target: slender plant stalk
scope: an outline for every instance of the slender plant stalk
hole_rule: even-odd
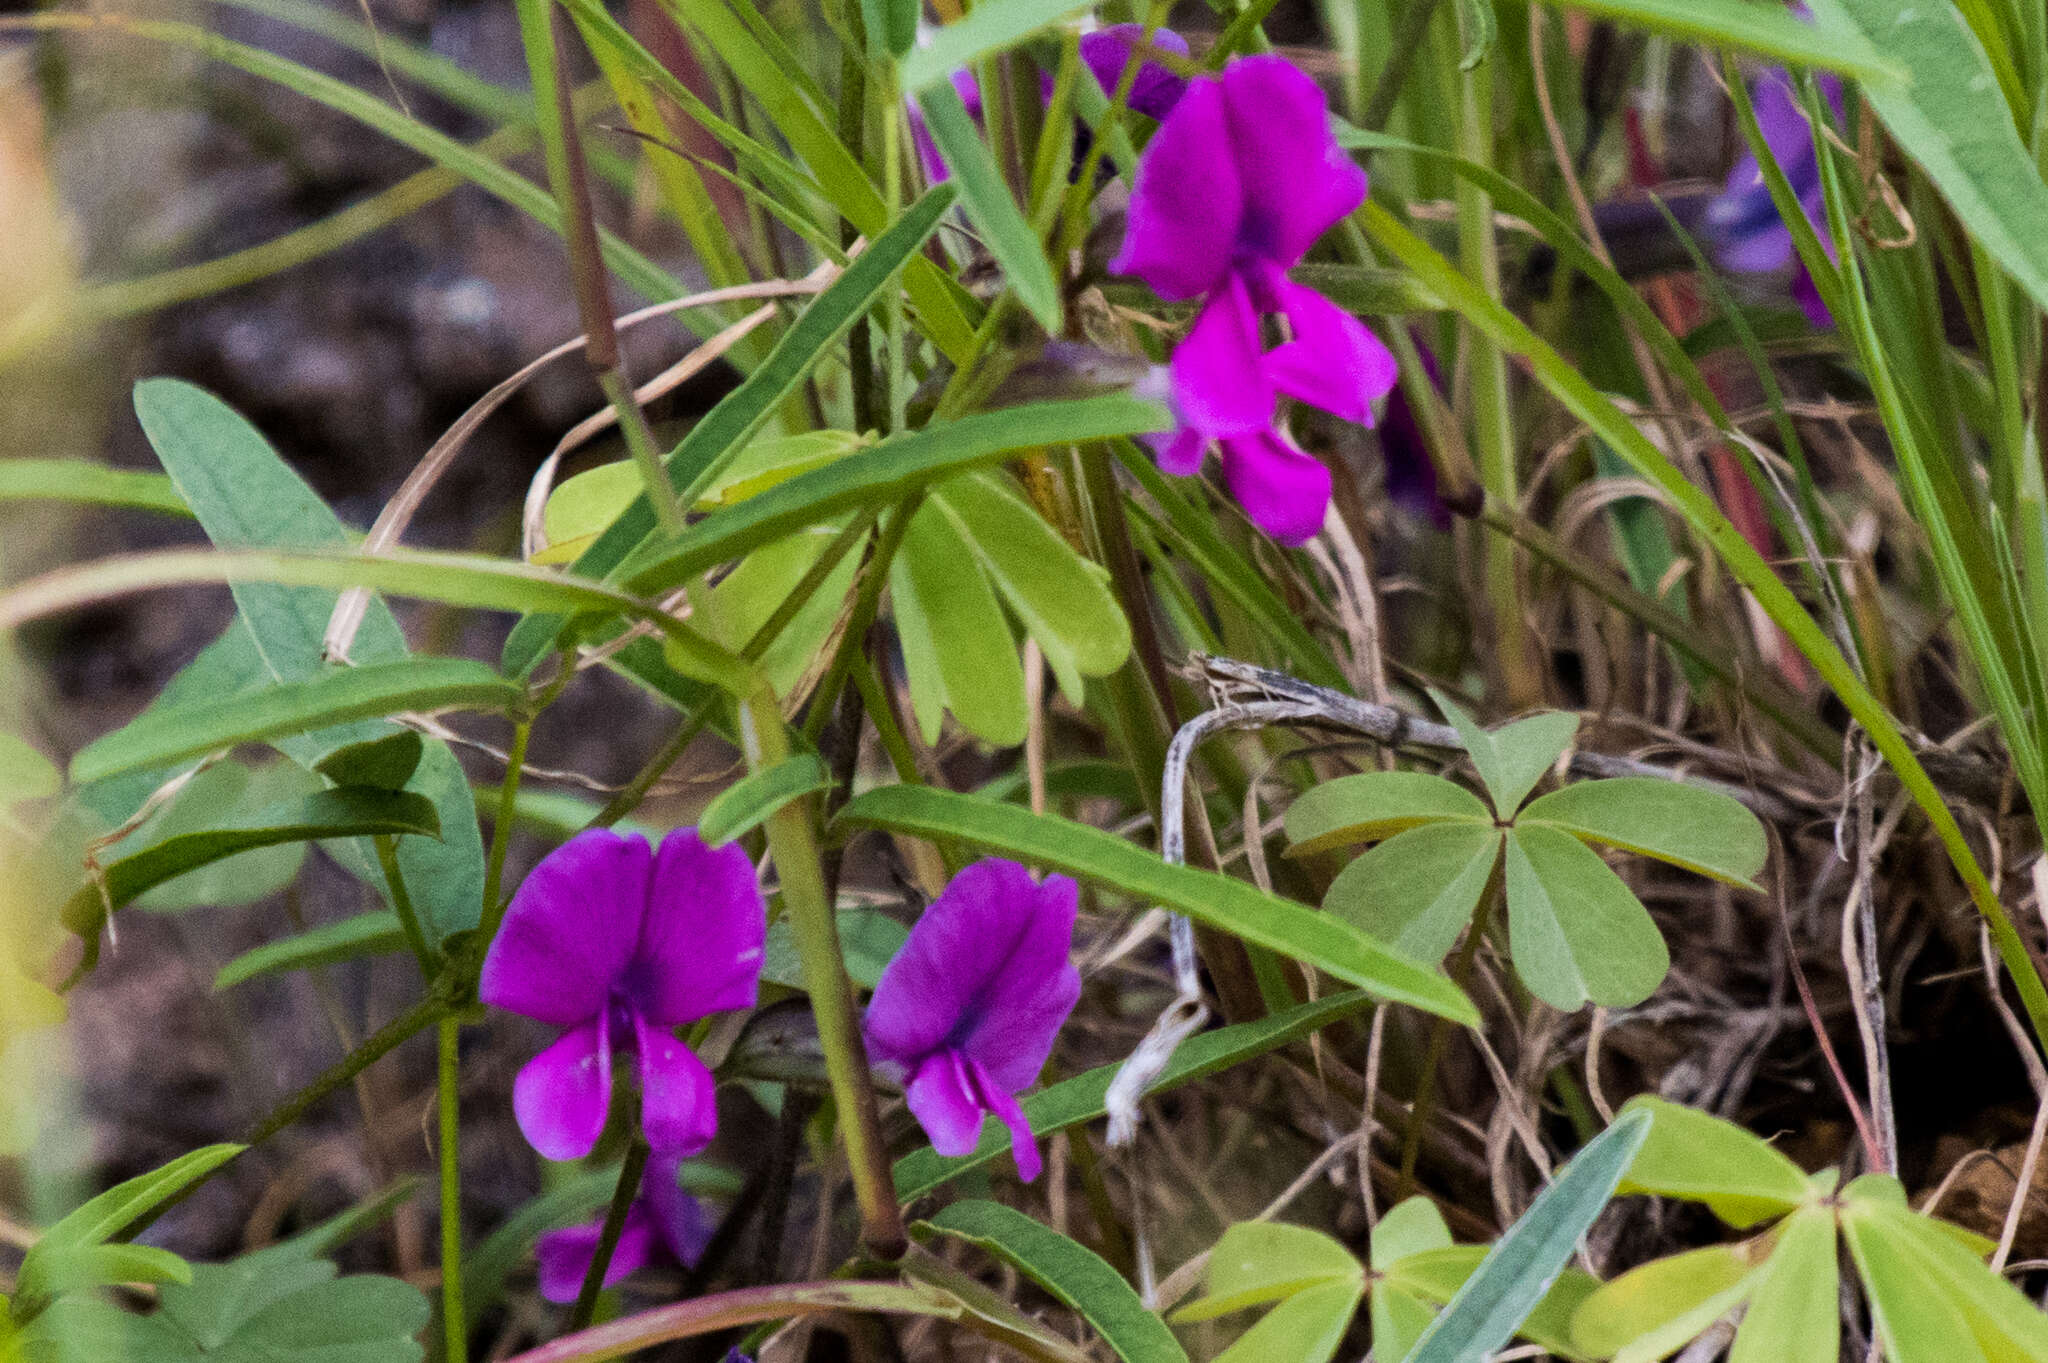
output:
[[[461,1181],[459,1159],[459,1020],[445,1014],[439,1021],[437,1073],[439,1168],[441,1233],[442,1314],[446,1363],[467,1363],[467,1325],[462,1292]]]
[[[492,940],[503,917],[502,894],[503,873],[531,729],[531,720],[522,720],[516,724],[507,756],[507,768],[500,787],[498,806],[486,865],[481,917],[481,938],[486,943]]]
[[[645,1138],[636,1136],[628,1150],[589,1266],[583,1279],[571,1312],[569,1330],[582,1330],[590,1325],[605,1278],[616,1252],[627,1214],[640,1188],[650,1151]]]
[[[393,908],[410,947],[419,962],[424,977],[431,979],[436,969],[435,954],[428,944],[415,907],[412,902],[397,857],[395,836],[388,834],[378,834],[373,836],[373,844],[383,872]]]
[[[891,1261],[901,1255],[907,1243],[879,1119],[878,1105],[859,1025],[858,1013],[825,883],[814,826],[815,796],[786,804],[767,820],[766,836],[781,885],[785,911],[792,926],[843,1135],[863,1227],[862,1240],[871,1253]],[[751,769],[764,769],[787,758],[790,737],[765,682],[737,708],[740,740]]]
[[[1395,1200],[1404,1199],[1414,1191],[1414,1176],[1423,1136],[1433,1114],[1440,1064],[1454,1026],[1445,1018],[1435,1018],[1433,1022],[1414,1099],[1405,1130]],[[1487,924],[1493,916],[1504,889],[1504,858],[1499,853],[1449,975],[1462,991],[1467,991],[1472,977],[1477,953]]]

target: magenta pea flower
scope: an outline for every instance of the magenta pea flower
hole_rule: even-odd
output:
[[[643,837],[596,829],[580,833],[546,857],[521,885],[484,960],[479,991],[482,1001],[567,1030],[523,1067],[514,1083],[514,1110],[521,1132],[541,1155],[559,1161],[588,1155],[603,1130],[611,1100],[614,1051],[630,1051],[639,1082],[642,1129],[653,1152],[682,1159],[706,1147],[716,1130],[714,1079],[672,1029],[716,1012],[754,1005],[765,937],[765,906],[748,856],[737,844],[708,848],[693,828],[670,832],[655,851]]]
[[[1068,957],[1077,910],[1077,886],[1067,877],[1053,874],[1040,883],[1019,863],[990,857],[960,871],[924,913],[878,981],[866,1017],[867,1050],[875,1065],[896,1070],[905,1083],[908,1104],[940,1155],[961,1156],[976,1148],[985,1114],[997,1116],[1011,1131],[1014,1163],[1024,1181],[1034,1180],[1043,1166],[1034,1135],[1015,1095],[1033,1083],[1049,1056],[1057,1032],[1080,998],[1080,976]]]
[[[1730,170],[1722,192],[1709,202],[1704,222],[1722,267],[1744,274],[1774,274],[1791,268],[1793,296],[1816,328],[1831,328],[1833,320],[1797,251],[1788,225],[1782,220],[1754,154],[1746,151]],[[1825,201],[1814,131],[1785,71],[1773,69],[1751,83],[1750,91],[1760,133],[1832,260],[1835,248],[1825,222]],[[1817,78],[1823,95],[1838,117],[1841,111],[1841,79],[1824,72]]]
[[[714,1225],[699,1201],[681,1189],[678,1180],[679,1159],[660,1155],[648,1161],[638,1195],[628,1209],[602,1284],[611,1288],[642,1267],[666,1262],[694,1268],[710,1240]],[[565,1304],[576,1300],[601,1238],[604,1216],[590,1223],[551,1231],[541,1235],[535,1245],[541,1293],[549,1301]]]
[[[1367,190],[1366,172],[1336,144],[1323,94],[1309,77],[1277,55],[1235,59],[1216,77],[1192,82],[1150,142],[1137,168],[1124,244],[1110,269],[1141,278],[1166,300],[1203,299],[1192,328],[1170,359],[1170,391],[1180,428],[1158,447],[1159,463],[1169,474],[1194,474],[1211,444],[1219,447],[1225,486],[1257,525],[1284,542],[1304,542],[1321,527],[1331,477],[1323,463],[1292,445],[1274,426],[1275,403],[1284,395],[1364,426],[1373,424],[1372,404],[1391,390],[1398,374],[1393,356],[1366,326],[1316,291],[1289,280],[1288,273],[1329,228],[1359,205]],[[1266,318],[1282,319],[1287,336],[1269,350],[1265,341]]]

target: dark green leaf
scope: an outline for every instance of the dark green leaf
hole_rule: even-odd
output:
[[[256,429],[219,399],[189,384],[161,378],[144,382],[135,391],[136,412],[160,460],[213,543],[224,548],[348,549],[353,537],[315,492],[282,460]],[[407,839],[398,850],[399,864],[432,939],[476,925],[480,914],[484,856],[480,830],[466,778],[448,745],[437,739],[429,741],[406,788],[435,802],[442,839]],[[233,588],[247,638],[230,646],[230,663],[254,662],[252,681],[294,683],[320,674],[322,638],[337,600],[336,591],[243,582]],[[351,656],[360,664],[402,660],[408,652],[403,633],[387,606],[374,598],[365,613]],[[280,744],[294,760],[309,767],[334,749],[393,732],[387,724],[365,724]],[[332,849],[354,873],[384,891],[382,874],[367,844],[353,843]],[[216,703],[243,685],[195,688],[192,698]]]
[[[1217,873],[1166,864],[1158,856],[1101,829],[1017,807],[920,786],[892,785],[865,792],[842,810],[836,822],[857,827],[878,827],[930,836],[953,837],[1086,879],[1143,901],[1167,907],[1250,942],[1298,959],[1390,1001],[1405,1003],[1468,1025],[1477,1025],[1478,1014],[1462,992],[1436,972],[1396,954],[1339,921]]]
[[[921,6],[917,0],[861,0],[861,10],[867,43],[872,53],[899,58],[908,53],[913,45]]]
[[[1124,1363],[1186,1363],[1187,1355],[1156,1314],[1146,1309],[1136,1292],[1100,1256],[1009,1206],[987,1201],[963,1201],[947,1208],[928,1223],[933,1229],[967,1240],[1017,1268],[1060,1301],[1083,1316]]]
[[[1863,91],[1901,148],[1917,162],[1948,201],[1976,244],[1990,254],[2043,307],[2048,307],[2048,247],[2039,226],[2048,216],[2048,185],[2018,129],[1985,52],[1963,11],[1951,4],[1900,5],[1896,0],[1814,0],[1813,9],[1835,36],[1849,36],[1910,73],[1910,81],[1866,81]]]
[[[410,711],[433,711],[454,708],[507,710],[524,703],[525,689],[480,662],[455,658],[420,658],[353,668],[340,668],[237,698],[230,704],[195,704],[174,710],[148,712],[124,728],[91,743],[72,760],[72,779],[83,783],[133,769],[169,765],[244,743],[289,738],[338,725]]]
[[[957,90],[949,80],[934,82],[916,93],[930,134],[960,191],[961,207],[980,232],[985,246],[1003,271],[1010,289],[1049,334],[1059,334],[1062,312],[1059,285],[1038,236],[1019,207]]]
[[[258,812],[243,826],[223,827],[173,836],[107,866],[97,883],[88,883],[69,899],[62,914],[66,926],[83,937],[97,936],[107,911],[120,908],[150,888],[206,864],[256,848],[286,843],[375,834],[438,836],[439,827],[433,803],[411,792],[344,786],[318,792],[299,801]]]
[[[1753,0],[1567,0],[1571,7],[1611,17],[1685,40],[1752,52],[1791,64],[1833,70],[1889,86],[1903,83],[1908,68],[1888,52],[1881,51],[1862,35],[1820,28],[1801,20],[1786,8]]]
[[[315,764],[314,770],[340,786],[362,786],[388,790],[403,790],[417,768],[424,749],[422,736],[416,730],[402,729],[395,733],[335,750]]]

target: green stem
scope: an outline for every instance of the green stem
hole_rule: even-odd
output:
[[[1404,1199],[1414,1191],[1414,1176],[1422,1139],[1434,1110],[1438,1072],[1453,1028],[1447,1019],[1439,1018],[1433,1020],[1416,1094],[1405,1130],[1395,1200]],[[1450,973],[1462,992],[1466,991],[1473,974],[1478,947],[1504,887],[1503,863],[1498,857]]]
[[[814,796],[786,804],[767,820],[766,833],[798,951],[844,1139],[863,1227],[862,1240],[872,1254],[892,1260],[900,1256],[907,1244],[887,1153],[881,1134],[877,1100],[860,1031],[858,1013],[827,892],[813,824],[816,800]],[[759,770],[783,760],[789,753],[789,737],[772,694],[764,684],[737,709],[740,738],[750,767]]]
[[[446,1363],[467,1363],[467,1326],[462,1291],[461,1182],[459,1164],[459,1021],[448,1015],[439,1021],[437,1080],[439,1118],[438,1125],[441,1234],[442,1313]]]
[[[1519,505],[1515,434],[1509,402],[1507,363],[1501,348],[1476,327],[1467,329],[1465,354],[1473,399],[1474,442],[1480,480],[1488,495],[1507,505]],[[1507,709],[1516,712],[1542,702],[1542,684],[1523,614],[1514,545],[1505,535],[1486,533],[1483,539],[1482,575],[1498,649],[1495,655]],[[1460,90],[1459,151],[1467,161],[1490,167],[1494,148],[1492,124],[1494,66],[1486,61],[1470,72],[1457,72],[1454,44],[1434,44]],[[1491,195],[1463,178],[1457,186],[1458,233],[1461,258],[1467,273],[1496,297],[1500,292],[1500,266]]]
[[[581,1284],[571,1313],[569,1327],[572,1332],[590,1326],[607,1272],[614,1257],[628,1211],[638,1193],[650,1152],[645,1138],[636,1137],[629,1147],[592,1259]]]
[[[1383,130],[1398,101],[1407,77],[1419,53],[1440,0],[1409,0],[1399,19],[1399,26],[1389,47],[1389,58],[1358,121],[1360,127],[1373,131]]]
[[[516,724],[507,757],[507,768],[502,782],[486,867],[481,917],[481,938],[486,944],[493,939],[503,916],[501,900],[503,870],[515,815],[517,797],[531,731],[531,721],[522,720]]]
[[[251,1148],[263,1143],[298,1120],[309,1109],[343,1086],[352,1082],[357,1075],[412,1036],[439,1021],[448,1012],[448,1001],[437,994],[422,1000],[365,1039],[358,1048],[330,1067],[306,1086],[277,1106],[242,1139]]]
[[[373,837],[373,844],[383,872],[393,908],[410,947],[419,963],[425,978],[431,979],[436,971],[435,955],[429,945],[409,893],[397,857],[395,836],[388,834],[378,834]]]

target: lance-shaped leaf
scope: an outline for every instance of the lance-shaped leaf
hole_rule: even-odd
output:
[[[1612,1197],[1622,1174],[1648,1134],[1651,1119],[1645,1114],[1627,1114],[1586,1144],[1487,1253],[1483,1261],[1417,1342],[1406,1363],[1476,1363],[1505,1344],[1530,1316],[1566,1266],[1580,1239]]]
[[[1751,1287],[1748,1307],[1730,1353],[1729,1363],[1770,1363],[1790,1359],[1825,1363],[1838,1353],[1841,1308],[1835,1219],[1831,1209],[1815,1206],[1803,1208],[1787,1218],[1776,1234],[1771,1252]]]
[[[1395,953],[1342,922],[1220,874],[1165,863],[1158,856],[1101,829],[1010,805],[918,786],[892,785],[865,792],[842,810],[835,824],[956,838],[1084,879],[1187,915],[1196,920],[1314,966],[1370,992],[1471,1026],[1479,1015],[1465,995],[1439,973]]]
[[[161,462],[212,542],[223,548],[346,549],[353,539],[340,520],[246,420],[214,396],[181,381],[157,378],[136,386],[136,413]],[[399,864],[430,933],[437,938],[475,925],[481,908],[484,850],[467,779],[446,743],[429,739],[407,788],[435,802],[442,831],[441,840],[407,839],[398,850]],[[212,661],[216,685],[194,692],[213,704],[255,682],[294,682],[320,674],[322,637],[338,596],[332,590],[243,582],[232,587],[244,630]],[[396,619],[381,601],[373,600],[364,616],[352,655],[356,663],[375,664],[404,659],[409,651]],[[365,724],[279,742],[280,749],[309,767],[336,748],[393,732],[387,724]],[[334,849],[349,870],[383,890],[383,875],[366,843],[353,842]]]
[[[412,792],[341,786],[251,815],[246,825],[216,828],[173,836],[107,866],[97,882],[85,885],[67,902],[62,915],[66,926],[83,937],[96,937],[107,912],[118,909],[152,887],[204,865],[256,848],[278,844],[377,834],[438,837],[439,825],[433,803]]]
[[[524,702],[524,689],[483,664],[459,658],[417,658],[357,668],[340,668],[236,698],[232,704],[198,703],[172,710],[149,711],[122,729],[96,740],[72,759],[73,779],[84,782],[139,768],[165,766],[243,743],[281,740],[356,721],[404,712],[460,708],[505,710]]]
[[[1631,777],[1577,782],[1535,799],[1517,817],[1518,828],[1540,824],[1560,829],[1580,839],[1647,856],[1745,888],[1756,889],[1752,879],[1765,865],[1767,850],[1764,831],[1756,816],[1728,795],[1686,784],[1650,777]]]
[[[926,1224],[932,1230],[969,1241],[1016,1268],[1085,1319],[1125,1363],[1187,1363],[1187,1355],[1158,1316],[1146,1308],[1137,1294],[1113,1268],[1090,1250],[1023,1213],[1002,1204],[986,1201],[965,1201],[951,1205]]]
[[[1020,209],[958,91],[949,80],[936,82],[916,93],[929,132],[960,190],[961,207],[978,230],[1015,296],[1049,333],[1059,333],[1062,313],[1059,284],[1038,235]]]
[[[778,763],[748,774],[715,797],[698,818],[698,834],[707,845],[714,846],[727,842],[761,824],[777,810],[801,796],[832,788],[832,778],[817,753],[799,752]]]
[[[103,1243],[118,1236],[123,1230],[205,1178],[246,1148],[235,1144],[216,1144],[189,1152],[149,1172],[123,1182],[93,1198],[48,1228],[29,1254]]]
[[[397,952],[406,946],[405,934],[394,912],[376,911],[353,916],[243,952],[218,970],[212,985],[217,992],[259,976],[293,971],[362,957]]]

